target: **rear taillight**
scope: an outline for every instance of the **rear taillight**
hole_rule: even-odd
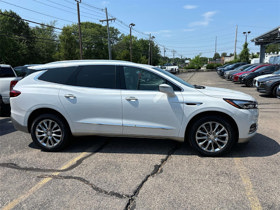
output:
[[[10,93],[10,97],[16,97],[20,95],[22,93],[19,91],[15,90],[11,90]]]
[[[17,84],[18,80],[14,80],[10,82],[10,90],[11,92],[16,84]]]

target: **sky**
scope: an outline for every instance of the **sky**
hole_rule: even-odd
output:
[[[80,4],[81,21],[89,21],[101,24],[99,20],[106,19],[104,8],[106,7],[111,18],[115,17],[116,21],[110,23],[110,26],[118,28],[121,33],[129,35],[129,24],[134,23],[132,34],[140,38],[149,39],[149,34],[155,37],[154,40],[158,45],[163,56],[165,48],[165,55],[169,57],[174,57],[192,58],[201,53],[201,56],[208,57],[213,57],[216,45],[217,53],[234,53],[234,47],[236,28],[238,28],[237,39],[237,53],[240,53],[245,40],[244,32],[251,31],[248,35],[249,51],[255,53],[259,51],[259,47],[249,40],[280,26],[280,0],[82,0]],[[77,4],[75,0],[0,0],[0,10],[12,10],[25,19],[47,24],[56,21],[55,27],[61,28],[64,26],[77,23]],[[36,24],[29,23],[32,28]]]

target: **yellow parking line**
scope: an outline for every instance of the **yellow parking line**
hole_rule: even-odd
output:
[[[238,169],[240,177],[241,177],[243,184],[244,185],[247,197],[250,203],[251,209],[254,210],[261,210],[262,208],[260,202],[253,189],[253,186],[248,175],[246,171],[247,171],[246,167],[245,167],[240,158],[234,158],[234,161],[237,169]]]
[[[27,198],[32,194],[38,190],[50,181],[53,179],[51,178],[45,178],[42,180],[33,187],[28,191],[24,194],[19,197],[8,204],[1,209],[4,210],[9,210],[13,208],[21,202],[25,200]],[[69,167],[90,153],[88,152],[90,149],[87,150],[87,151],[80,154],[79,156],[71,160],[61,167],[59,170],[63,170]],[[58,175],[62,172],[55,172],[50,175]]]

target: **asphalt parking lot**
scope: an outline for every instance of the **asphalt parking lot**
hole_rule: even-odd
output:
[[[280,209],[280,158],[279,154],[280,132],[279,128],[280,120],[280,99],[262,96],[253,88],[249,88],[223,80],[214,72],[202,72],[200,73],[183,73],[178,76],[193,84],[205,85],[228,88],[245,92],[253,96],[258,100],[260,113],[258,134],[246,145],[237,145],[227,156],[216,158],[201,157],[190,148],[174,141],[143,139],[92,137],[74,139],[70,147],[61,152],[51,153],[44,152],[34,146],[29,134],[15,131],[9,118],[0,117],[0,208],[7,209],[162,209]]]

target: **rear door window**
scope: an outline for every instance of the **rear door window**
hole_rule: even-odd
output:
[[[116,69],[115,65],[90,65],[86,66],[80,66],[76,74],[72,77],[70,83],[68,84],[82,87],[101,88],[112,89],[116,89],[117,87],[117,76]]]

